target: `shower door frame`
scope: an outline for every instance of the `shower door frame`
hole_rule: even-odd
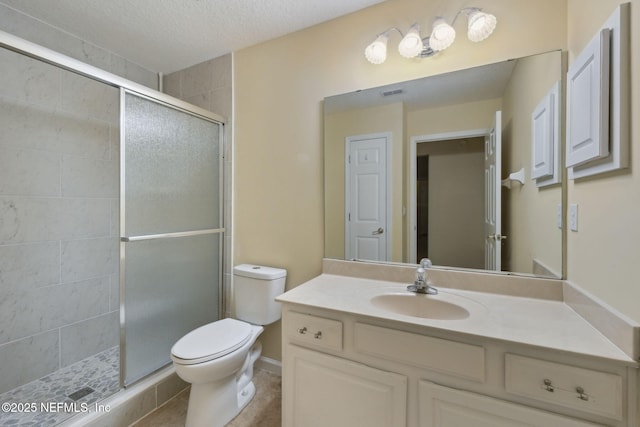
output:
[[[222,279],[224,275],[224,235],[225,231],[224,222],[224,169],[223,155],[225,144],[225,121],[222,116],[132,81],[39,45],[0,30],[0,47],[49,64],[116,88],[120,89],[120,102],[122,106],[125,91],[151,100],[219,124],[220,128],[220,148],[219,152],[220,182],[220,209],[221,227],[217,229],[205,230],[209,234],[213,232],[221,235],[220,244],[220,260],[218,295],[219,301],[218,307],[219,313],[223,313],[224,305]],[[120,389],[124,388],[124,382],[123,355],[126,350],[124,342],[124,313],[123,304],[124,298],[120,294]],[[120,276],[122,280],[124,258],[122,250],[120,250]],[[120,236],[120,246],[131,239],[123,236],[121,231]],[[161,238],[166,236],[159,235],[150,237]],[[119,203],[123,203],[122,194]],[[123,113],[121,105],[121,122]],[[123,230],[121,222],[119,230]],[[171,237],[177,237],[173,232]],[[120,146],[124,143],[121,139]]]
[[[119,310],[120,320],[120,386],[125,388],[134,384],[160,368],[152,369],[143,376],[128,383],[126,376],[126,355],[127,351],[126,338],[126,312],[125,308],[126,280],[126,248],[128,243],[153,240],[168,239],[206,235],[219,235],[218,249],[219,253],[218,285],[218,307],[219,319],[223,309],[223,300],[222,289],[223,277],[224,220],[224,161],[223,157],[224,141],[224,125],[219,121],[194,112],[184,106],[192,106],[186,102],[179,106],[147,95],[141,94],[126,88],[120,88],[120,218],[119,222],[120,234],[120,251],[119,274],[120,306]],[[218,138],[220,145],[218,152],[218,162],[216,166],[219,172],[218,193],[218,209],[219,227],[189,231],[180,231],[157,234],[129,235],[126,231],[126,142],[126,97],[127,93],[151,102],[219,125]],[[172,363],[169,359],[167,364]]]

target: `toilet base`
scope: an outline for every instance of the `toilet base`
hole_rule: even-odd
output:
[[[243,388],[243,389],[238,392],[238,399],[239,413],[246,407],[255,395],[256,391],[256,387],[252,381]]]
[[[216,388],[216,390],[212,390],[206,385],[192,385],[189,401],[185,427],[223,427],[240,413],[250,402],[255,395],[256,391],[255,384],[251,381],[242,389],[236,392],[235,384],[231,387]]]
[[[223,427],[240,413],[254,397],[256,390],[253,380],[253,366],[261,353],[261,344],[258,340],[249,352],[241,369],[237,374],[209,383],[192,383],[188,405],[187,416],[185,427]]]

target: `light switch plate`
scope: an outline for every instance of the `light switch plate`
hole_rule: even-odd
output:
[[[570,204],[569,207],[569,226],[571,231],[578,231],[578,204]]]

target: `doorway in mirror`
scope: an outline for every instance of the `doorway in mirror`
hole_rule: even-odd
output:
[[[415,162],[415,199],[410,205],[410,216],[415,215],[414,228],[416,259],[430,258],[435,265],[469,268],[484,268],[485,257],[484,246],[484,136],[450,139],[436,139],[416,143]]]
[[[429,237],[428,233],[429,227],[429,155],[418,155],[416,158],[416,195],[417,219],[416,223],[417,253],[417,259],[429,258]]]

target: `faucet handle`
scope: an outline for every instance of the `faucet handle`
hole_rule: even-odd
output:
[[[432,263],[430,259],[428,258],[422,258],[420,262],[420,266],[424,269],[432,267]]]
[[[418,267],[416,271],[415,282],[417,284],[421,284],[425,283],[426,279],[426,272],[424,268],[420,267]]]

